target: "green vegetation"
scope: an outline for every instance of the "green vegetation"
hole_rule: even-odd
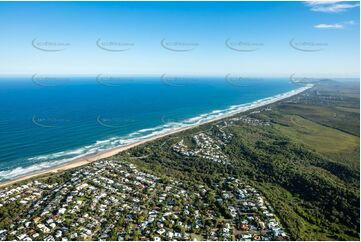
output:
[[[231,164],[224,165],[193,157],[185,157],[174,153],[171,148],[175,143],[182,139],[187,140],[193,134],[204,131],[208,135],[212,137],[217,136],[217,129],[211,124],[162,139],[131,150],[127,155],[138,156],[148,155],[147,159],[141,159],[134,161],[139,165],[158,173],[196,182],[203,182],[209,186],[216,180],[221,177],[233,176],[248,180],[267,197],[276,210],[294,240],[359,240],[359,234],[359,124],[359,89],[354,87],[356,84],[341,84],[329,81],[320,84],[303,94],[285,101],[272,105],[271,110],[248,114],[248,117],[271,123],[268,125],[251,125],[246,122],[237,122],[227,127],[226,131],[234,135],[230,143],[224,146],[224,152],[231,159]],[[126,154],[117,156],[124,158]]]
[[[359,90],[360,88],[359,83],[352,82],[348,83],[340,83],[332,81],[326,81],[320,83],[305,95],[292,101],[282,103],[278,105],[278,110],[280,114],[296,114],[302,117],[329,127],[337,129],[352,134],[356,136],[360,136],[359,116],[360,108]]]
[[[290,116],[286,115],[284,117],[289,119],[288,125],[275,125],[276,128],[283,134],[291,139],[295,142],[302,144],[313,151],[318,152],[332,158],[332,157],[345,164],[356,169],[359,167],[359,161],[358,157],[359,151],[359,138],[344,132],[318,124],[314,122],[295,115]],[[349,155],[353,153],[353,157]]]
[[[83,167],[67,171],[62,174],[33,179],[41,181],[38,185],[30,185],[31,191],[26,187],[11,198],[0,209],[0,228],[10,229],[10,224],[17,220],[19,232],[30,231],[22,226],[25,216],[40,216],[40,212],[44,214],[42,220],[49,218],[64,218],[59,223],[67,226],[76,222],[83,225],[86,220],[88,224],[81,230],[83,234],[74,235],[79,229],[73,226],[64,234],[71,238],[90,238],[140,240],[160,236],[164,239],[172,238],[158,232],[160,227],[180,234],[186,240],[194,238],[214,240],[231,239],[259,239],[263,238],[305,240],[359,240],[360,196],[359,85],[354,83],[339,83],[332,81],[323,81],[304,93],[275,104],[169,136],[135,147],[108,160],[98,161]],[[156,213],[154,221],[163,221],[161,227],[158,222],[151,222],[143,230],[139,226],[150,213]],[[74,211],[73,215],[66,213],[60,216],[59,205],[66,202]],[[175,212],[178,222],[174,224],[163,216],[168,211]],[[37,208],[29,211],[22,201]],[[272,220],[277,221],[277,227],[268,226]],[[278,222],[282,229],[279,235],[274,229],[279,227]],[[42,199],[34,206],[34,199]],[[46,238],[41,232],[38,238]],[[28,200],[22,197],[27,192]],[[10,239],[16,238],[11,234]]]

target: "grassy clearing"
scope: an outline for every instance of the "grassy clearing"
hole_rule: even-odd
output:
[[[279,106],[280,114],[291,114],[298,115],[302,117],[313,121],[323,125],[343,131],[359,137],[359,108],[352,107],[334,106],[324,106],[301,104],[283,104]]]
[[[302,144],[317,152],[336,159],[341,162],[355,167],[359,167],[358,157],[359,151],[359,138],[341,131],[321,125],[296,115],[288,115],[287,118],[289,126],[286,126],[275,124],[276,128],[282,133],[294,141]]]
[[[356,113],[360,114],[358,113],[360,113],[360,109],[356,108],[343,107],[339,106],[341,107],[336,107],[336,109],[347,112]]]

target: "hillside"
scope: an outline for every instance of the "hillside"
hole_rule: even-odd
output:
[[[202,183],[210,187],[219,178],[230,176],[238,177],[257,187],[272,203],[294,240],[358,240],[359,222],[359,90],[354,83],[343,84],[330,81],[325,81],[304,94],[276,104],[211,125],[206,125],[196,129],[179,134],[133,149],[126,155],[118,155],[119,160],[131,155],[131,160],[141,166],[160,174]],[[189,150],[192,146],[192,137],[198,133],[203,133],[223,144],[222,152],[229,162],[222,164],[202,157],[186,156],[175,152],[174,145],[183,139]],[[225,136],[231,137],[228,142]],[[139,159],[133,157],[148,157]]]

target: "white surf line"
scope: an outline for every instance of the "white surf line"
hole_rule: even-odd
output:
[[[147,130],[154,130],[154,132],[143,136],[132,138],[135,134],[143,133],[138,131],[132,133],[124,137],[115,137],[108,139],[110,140],[98,141],[92,145],[85,146],[90,148],[91,153],[80,154],[76,157],[47,162],[43,162],[26,167],[20,167],[10,170],[0,171],[0,179],[4,180],[5,184],[15,182],[23,177],[31,176],[31,177],[58,169],[77,160],[81,161],[85,160],[89,163],[101,159],[109,157],[140,144],[157,139],[208,123],[217,121],[241,113],[277,102],[282,100],[299,94],[313,87],[312,83],[303,87],[270,97],[257,100],[248,104],[234,105],[227,109],[221,110],[217,110],[217,114],[212,114],[213,111],[209,113],[200,115],[174,124],[175,127],[166,124],[152,128],[140,130],[142,131]],[[124,143],[114,147],[104,149],[95,147],[96,144],[109,142],[113,142],[117,141],[116,143]],[[68,152],[64,151],[57,153],[48,155],[49,156],[53,157],[59,154],[65,154],[78,153],[73,150]],[[88,156],[94,157],[98,157],[98,159],[88,159]],[[48,156],[45,155],[41,157],[44,159]],[[78,167],[73,164],[71,168]],[[98,151],[94,155],[94,150]],[[111,154],[109,156],[105,155],[107,153]],[[84,164],[80,162],[79,166]],[[81,147],[75,151],[82,149]],[[130,137],[127,140],[126,137]],[[119,150],[119,152],[113,152]],[[61,170],[67,170],[65,168]]]

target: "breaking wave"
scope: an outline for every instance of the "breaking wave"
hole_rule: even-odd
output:
[[[106,140],[97,141],[93,144],[71,150],[33,157],[28,159],[34,164],[24,167],[21,166],[13,169],[5,170],[0,171],[0,181],[11,180],[15,178],[45,170],[58,165],[63,164],[77,158],[87,155],[95,154],[102,151],[135,143],[147,139],[162,135],[187,127],[191,127],[211,121],[226,117],[255,108],[269,104],[300,93],[309,88],[313,85],[308,85],[297,89],[270,97],[239,105],[233,105],[226,109],[221,110],[217,110],[178,122],[173,121],[151,128],[142,129],[124,136],[116,136]]]

